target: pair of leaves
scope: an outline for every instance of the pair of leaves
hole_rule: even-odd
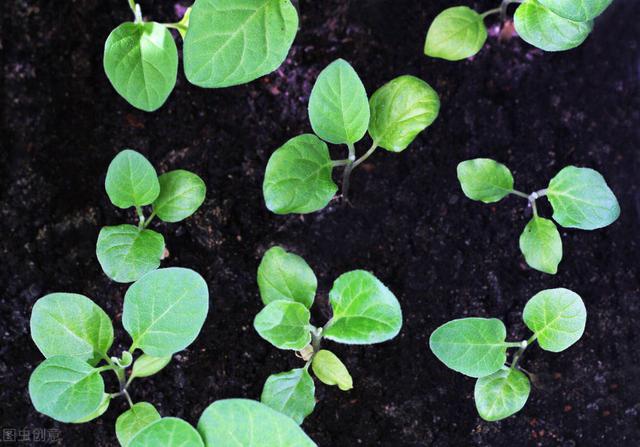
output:
[[[187,79],[192,83],[201,87],[218,88],[246,83],[271,72],[282,64],[293,42],[298,26],[298,13],[289,0],[197,0],[187,16],[180,22],[178,27],[184,40],[184,68]],[[143,23],[126,22],[120,25],[110,34],[105,44],[103,61],[105,72],[116,91],[133,106],[145,111],[154,111],[163,105],[177,83],[178,53],[173,37],[166,26],[155,22]],[[183,32],[188,25],[188,32]]]
[[[425,82],[413,76],[401,76],[384,85],[374,93],[369,102],[364,85],[351,65],[342,59],[338,59],[325,68],[320,74],[311,92],[308,111],[311,125],[316,135],[306,134],[293,138],[273,153],[267,165],[263,187],[263,192],[267,208],[276,214],[309,213],[324,208],[336,193],[337,187],[332,178],[333,163],[326,143],[352,145],[363,138],[367,130],[376,145],[392,152],[401,152],[415,139],[418,134],[432,123],[438,115],[440,103],[437,93]]]

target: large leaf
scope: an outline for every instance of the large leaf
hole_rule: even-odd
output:
[[[135,151],[129,149],[125,149],[116,155],[108,167],[105,183],[105,188],[111,202],[118,207],[124,209],[134,206],[142,206],[150,204],[156,199],[160,191],[160,187],[156,171],[149,161],[141,154]]]
[[[538,2],[559,16],[579,22],[585,22],[593,19],[598,16],[611,4],[613,0],[538,0]]]
[[[339,58],[326,67],[319,75],[311,92],[308,109],[310,122],[315,133],[325,141],[335,144],[350,144],[359,141],[364,135],[369,125],[370,113],[366,90],[358,75],[349,63]]]
[[[440,103],[437,93],[424,81],[413,76],[405,75],[394,79],[377,90],[370,99],[370,109],[371,117],[369,125],[369,133],[374,141],[381,147],[393,152],[399,152],[405,149],[416,137],[420,132],[433,123],[439,113]]]
[[[508,417],[514,414],[523,408],[528,398],[530,391],[530,382],[526,375],[520,371],[511,368],[503,367],[502,369],[488,376],[480,378],[476,381],[474,392],[474,398],[479,415],[486,421],[497,421]]]
[[[514,17],[514,23],[516,30],[521,38],[532,45],[546,51],[563,51],[577,47],[585,40],[593,28],[593,22],[577,22],[559,16],[543,6],[536,0],[525,0],[516,10]]]
[[[273,153],[267,164],[263,186],[263,194],[267,208],[277,214],[300,213],[310,213],[324,208],[334,196],[338,188],[332,179],[332,171],[333,167],[327,145],[313,134],[303,134],[290,140]]]
[[[208,406],[199,420],[197,427],[205,442],[207,447],[231,445],[229,440],[233,439],[233,445],[245,447],[312,447],[316,445],[292,419],[265,405],[255,401],[243,399],[227,399],[215,402]]]
[[[439,327],[431,334],[429,344],[432,351],[447,367],[471,377],[484,377],[497,371],[505,364],[507,346],[505,342],[506,334],[506,329],[502,321],[496,319],[474,318],[465,318],[450,321]]]
[[[392,339],[398,334],[402,325],[402,314],[400,305],[393,293],[379,280],[371,273],[361,270],[355,270],[341,275],[334,283],[329,295],[330,302],[334,315],[323,331],[323,336],[332,340],[348,344],[370,344],[382,342]]]
[[[106,75],[117,92],[133,106],[142,110],[150,112],[155,110],[162,106],[175,86],[178,66],[178,55],[176,45],[168,29],[164,26],[155,22],[139,23],[126,22],[122,24],[112,31],[105,44],[103,64]]]
[[[174,170],[159,176],[160,191],[159,195],[153,203],[153,210],[162,221],[169,222],[178,222],[192,215],[201,206],[204,201],[206,192],[206,187],[204,182],[200,177],[193,173],[185,170]]]
[[[145,402],[140,402],[135,404],[117,418],[115,427],[117,439],[122,447],[127,447],[134,436],[143,429],[155,422],[161,419],[161,416],[152,404]]]
[[[104,394],[104,382],[97,370],[87,363],[77,358],[68,356],[55,356],[47,359],[38,366],[31,375],[29,382],[29,393],[33,404],[36,410],[60,422],[73,422],[81,420],[93,414],[102,405]]]
[[[156,374],[166,366],[171,360],[173,356],[169,355],[162,357],[154,357],[143,353],[134,363],[132,369],[131,377],[147,377]]]
[[[551,274],[555,274],[563,254],[561,236],[552,220],[534,216],[526,226],[523,231],[520,237],[519,242],[520,249],[524,256],[528,265],[537,270]]]
[[[563,351],[579,340],[584,333],[587,315],[585,306],[580,296],[573,291],[563,288],[542,290],[529,300],[525,306],[523,314],[523,319],[528,328],[533,331],[541,348],[548,351],[555,352]]]
[[[107,353],[113,342],[113,327],[110,319],[104,311],[90,299],[82,295],[69,293],[53,293],[40,298],[34,305],[30,321],[31,336],[40,351],[47,358],[60,355],[71,356],[95,366],[100,359],[107,357]]]
[[[136,433],[129,442],[128,447],[204,447],[205,445],[198,431],[188,423],[181,419],[173,417],[166,417],[151,423]]]
[[[191,270],[183,268],[169,268],[152,271],[130,286],[125,295],[122,324],[133,339],[132,353],[137,347],[149,355],[156,357],[168,356],[185,348],[193,342],[203,326],[209,308],[209,294],[207,284],[199,274]]]
[[[117,282],[126,283],[136,281],[146,273],[159,268],[166,244],[162,235],[152,230],[143,229],[127,224],[104,227],[99,232],[96,248],[96,255],[103,270],[108,277]]]
[[[331,386],[337,385],[341,391],[347,391],[353,388],[353,382],[352,378],[343,362],[334,354],[330,351],[326,350],[319,350],[314,356],[312,362],[312,367],[315,374],[321,382]]]
[[[260,311],[256,316],[254,320],[254,327],[260,336],[275,346],[281,349],[301,350],[310,343],[311,339],[310,329],[311,330],[309,310],[303,305],[297,302],[280,300],[271,302]]]
[[[312,413],[315,406],[315,387],[314,382],[307,369],[308,368],[299,368],[269,376],[263,387],[261,398],[261,402],[278,411],[290,417],[300,425],[306,416]]]
[[[554,210],[553,218],[562,226],[587,230],[591,230],[604,227],[614,222],[620,216],[620,207],[614,194],[608,186],[602,175],[593,169],[568,166],[560,171],[550,182],[547,191],[548,198]]]
[[[189,81],[198,86],[210,88],[224,87],[246,83],[272,72],[282,64],[292,44],[298,28],[298,13],[289,0],[196,0],[189,18],[189,25],[184,44],[184,59],[185,73]]]
[[[286,252],[283,248],[276,246],[269,249],[264,255],[258,269],[257,280],[262,300],[265,305],[273,301],[280,300],[299,302],[307,308],[311,307],[315,297],[317,286],[317,280],[313,271],[302,257]]]
[[[484,24],[482,16],[475,11],[465,6],[458,6],[444,9],[433,21],[428,31],[423,52],[429,56],[454,61],[461,60],[472,56],[479,52],[487,38],[487,30]]]
[[[485,203],[497,202],[509,194],[513,189],[514,180],[510,171],[506,166],[491,159],[480,158],[460,162],[457,167],[457,175],[462,188],[465,195],[471,199],[481,201]]]

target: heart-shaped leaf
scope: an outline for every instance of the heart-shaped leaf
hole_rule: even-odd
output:
[[[261,402],[278,411],[290,417],[300,425],[306,416],[312,413],[315,406],[315,387],[314,382],[307,369],[308,368],[300,368],[269,376],[264,385],[261,397]]]
[[[593,19],[598,16],[611,4],[613,0],[538,0],[540,4],[544,6],[556,14],[564,18],[579,22],[585,22]]]
[[[321,382],[331,386],[337,385],[341,391],[347,391],[353,388],[353,382],[352,378],[343,362],[334,354],[330,351],[326,350],[319,350],[314,356],[312,362],[312,367],[315,374]]]
[[[537,270],[551,274],[555,274],[563,255],[561,238],[555,224],[551,220],[534,216],[526,226],[523,231],[520,237],[519,242],[520,249],[524,256],[528,265]]]
[[[122,447],[127,447],[133,437],[143,429],[155,422],[161,419],[161,416],[152,404],[145,402],[138,402],[122,414],[117,418],[115,427],[117,439]]]
[[[254,320],[254,327],[261,337],[278,348],[283,349],[300,350],[310,343],[311,339],[310,329],[311,330],[309,310],[303,305],[297,302],[280,300],[271,302],[260,311],[256,316]]]
[[[153,203],[153,210],[160,219],[166,222],[178,222],[190,216],[197,211],[204,201],[206,193],[206,187],[204,182],[200,177],[193,173],[185,170],[174,170],[159,176],[160,191],[159,195]]]
[[[468,198],[486,203],[497,202],[509,194],[513,189],[514,182],[513,177],[509,169],[504,165],[493,160],[484,158],[477,158],[459,163],[457,167],[457,175],[464,193]]]
[[[488,376],[482,377],[476,381],[474,392],[474,398],[479,415],[486,421],[497,421],[509,417],[522,409],[527,401],[530,391],[530,382],[526,375],[520,371],[511,368],[503,367],[502,369]]]
[[[188,423],[181,419],[173,417],[166,417],[151,423],[139,431],[131,438],[128,447],[204,447],[205,445],[198,431]]]
[[[257,280],[262,300],[265,305],[278,300],[292,301],[301,303],[307,308],[311,307],[315,297],[317,286],[317,280],[313,271],[302,257],[287,252],[282,248],[277,246],[269,249],[264,255],[258,269]]]
[[[484,24],[483,17],[475,11],[465,6],[459,6],[446,9],[436,16],[429,29],[427,35],[424,50],[425,55],[452,61],[458,61],[472,56],[479,52],[487,38],[487,30]]]
[[[118,154],[109,165],[105,182],[105,188],[111,202],[118,207],[124,209],[134,206],[142,206],[150,204],[158,197],[160,191],[160,187],[156,171],[149,161],[141,154],[135,151],[129,149],[125,149]]]

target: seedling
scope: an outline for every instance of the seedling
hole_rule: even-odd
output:
[[[163,235],[147,228],[155,216],[165,222],[173,223],[178,222],[192,215],[203,203],[206,192],[205,184],[196,174],[183,170],[174,170],[158,176],[153,166],[144,156],[135,151],[127,149],[119,153],[109,165],[105,182],[105,188],[111,202],[116,206],[123,209],[135,207],[138,217],[138,226],[127,224],[103,227],[99,233],[96,249],[97,258],[105,274],[115,281],[125,283],[135,281],[146,273],[159,267],[165,248]],[[152,205],[152,213],[147,218],[142,208],[147,205]]]
[[[328,385],[335,385],[345,392],[353,387],[352,379],[344,363],[332,352],[321,348],[321,341],[325,339],[347,344],[373,344],[390,340],[398,334],[402,325],[402,316],[399,303],[391,291],[371,273],[361,270],[344,273],[336,280],[329,294],[329,301],[333,311],[332,317],[321,329],[310,324],[310,309],[314,301],[317,287],[317,280],[313,271],[301,257],[287,252],[280,247],[273,247],[266,252],[260,264],[257,277],[261,298],[265,306],[255,317],[254,326],[259,335],[277,348],[296,351],[298,356],[306,362],[303,367],[270,376],[265,383],[261,398],[262,402],[290,417],[300,424],[315,408],[315,385],[309,371],[310,367],[320,381]]]
[[[462,162],[457,166],[457,175],[464,193],[468,198],[486,203],[497,202],[509,194],[513,194],[526,199],[533,212],[533,216],[520,236],[519,245],[528,265],[537,270],[555,275],[563,254],[562,243],[558,229],[552,220],[540,217],[537,210],[536,200],[546,195],[554,211],[553,218],[562,227],[590,230],[601,228],[613,223],[621,214],[617,199],[602,176],[593,169],[567,166],[552,178],[547,188],[527,194],[513,189],[514,180],[509,168],[491,159],[479,158]]]
[[[586,309],[580,296],[568,289],[556,288],[541,291],[532,297],[525,306],[523,316],[524,323],[534,333],[528,340],[510,342],[506,341],[506,328],[502,321],[494,318],[466,318],[449,321],[435,330],[430,337],[429,346],[436,357],[451,369],[477,379],[474,392],[474,398],[479,415],[486,421],[497,421],[508,417],[523,409],[530,393],[530,373],[519,367],[519,363],[525,350],[536,341],[544,351],[561,352],[568,348],[578,341],[584,332],[586,321]],[[510,363],[506,363],[507,357],[507,349],[518,348]]]
[[[315,134],[304,134],[291,139],[273,153],[267,165],[263,187],[263,192],[267,208],[276,214],[309,213],[323,209],[339,190],[332,178],[332,170],[337,167],[344,167],[342,190],[344,198],[348,193],[350,175],[353,169],[361,164],[379,147],[392,152],[401,152],[427,127],[437,118],[440,105],[437,93],[425,82],[413,76],[405,75],[394,79],[377,90],[368,101],[364,86],[352,66],[341,58],[332,63],[321,72],[311,92],[308,110],[310,123]],[[347,145],[348,159],[332,160],[326,142]],[[355,144],[363,138],[368,129],[373,145],[357,160]]]
[[[184,41],[183,57],[185,74],[188,81],[198,86],[208,88],[218,88],[247,83],[273,71],[282,64],[292,44],[298,28],[298,13],[289,0],[196,0],[192,8],[188,8],[180,21],[175,23],[144,22],[140,6],[133,0],[127,0],[135,18],[134,22],[125,22],[112,31],[105,43],[104,56],[104,70],[115,90],[134,107],[146,111],[154,111],[163,105],[176,84],[178,65],[178,50],[169,29],[176,29]]]
[[[484,23],[485,17],[499,13],[502,24],[507,21],[508,6],[513,3],[519,4],[513,18],[515,29],[521,38],[532,45],[546,51],[562,51],[577,47],[587,38],[593,27],[593,19],[598,16],[611,4],[612,0],[503,0],[499,7],[480,13],[466,6],[456,6],[445,9],[433,21],[428,31],[423,52],[428,56],[454,61],[465,59],[478,53],[485,44],[487,37],[487,29]]]

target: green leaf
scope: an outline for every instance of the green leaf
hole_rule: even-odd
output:
[[[433,21],[428,31],[424,48],[425,55],[452,61],[458,61],[473,56],[481,50],[487,38],[487,30],[484,24],[483,17],[475,11],[465,6],[458,6],[445,9]]]
[[[613,0],[538,0],[539,3],[561,17],[579,22],[586,22],[591,20],[598,16],[611,4]]]
[[[341,59],[337,59],[325,68],[319,75],[312,89],[309,101],[308,113],[312,128],[319,137],[328,142],[335,144],[352,144],[362,139],[369,125],[370,113],[366,90],[358,75],[349,63]]]
[[[105,44],[103,64],[106,75],[117,92],[134,107],[149,112],[156,110],[163,105],[175,86],[177,76],[178,60],[177,48],[169,30],[164,26],[155,22],[139,23],[126,22],[122,24],[112,31]]]
[[[145,402],[140,402],[135,404],[117,418],[115,427],[117,439],[122,447],[127,447],[133,437],[143,429],[155,422],[161,419],[160,415],[152,404]]]
[[[228,446],[231,438],[235,445],[246,447],[312,447],[317,446],[292,419],[265,405],[255,401],[243,399],[225,399],[212,403],[202,414],[197,427],[207,446]]]
[[[312,413],[315,406],[315,387],[314,382],[307,369],[308,368],[297,368],[289,371],[271,375],[265,382],[261,397],[261,402],[278,411],[290,417],[300,425],[306,416]]]
[[[356,270],[342,274],[335,282],[329,296],[334,315],[323,331],[323,336],[334,341],[349,344],[370,344],[382,342],[392,339],[398,334],[402,325],[402,315],[400,305],[393,293],[371,273],[361,270]]]
[[[542,290],[532,297],[525,306],[523,314],[523,319],[528,328],[533,331],[541,348],[551,352],[560,352],[568,348],[579,340],[584,333],[587,315],[585,306],[580,296],[571,290],[561,288]]]
[[[185,73],[189,82],[202,87],[213,88],[224,87],[247,83],[277,69],[285,59],[295,37],[298,27],[298,13],[289,0],[197,0],[193,6],[189,21],[189,27],[184,44],[184,59]]]
[[[82,295],[69,293],[53,293],[40,298],[34,305],[30,321],[31,336],[40,351],[47,358],[60,355],[71,356],[95,366],[101,359],[105,357],[113,342],[113,327],[110,319],[104,311],[90,299]]]
[[[169,355],[161,357],[154,357],[143,353],[135,362],[132,369],[131,377],[147,377],[156,374],[166,366],[172,360],[172,355]]]
[[[136,281],[146,273],[156,269],[160,266],[165,247],[164,237],[153,230],[143,229],[127,224],[122,225],[103,227],[99,234],[96,247],[96,255],[103,270],[108,277],[117,282],[126,283]]]
[[[521,38],[532,45],[546,51],[563,51],[577,47],[585,40],[593,28],[593,22],[578,22],[562,18],[543,6],[536,0],[526,0],[516,10],[514,17],[515,28]]]
[[[552,220],[534,216],[526,226],[521,235],[519,241],[520,249],[524,256],[528,265],[537,270],[551,274],[555,274],[563,254],[561,236]]]
[[[297,302],[284,301],[280,300],[271,302],[260,311],[256,316],[254,320],[254,326],[259,335],[267,341],[280,349],[300,350],[310,343],[311,339],[310,329],[311,330],[309,310],[303,305]]]
[[[309,308],[313,305],[317,287],[317,280],[313,271],[302,257],[287,252],[278,245],[269,249],[264,255],[258,268],[257,279],[261,297],[264,304],[279,300],[298,302]]]
[[[202,328],[207,315],[209,304],[209,294],[207,284],[199,274],[191,270],[183,268],[167,268],[152,271],[130,286],[125,295],[122,322],[124,327],[134,340],[131,352],[138,348],[150,356],[159,357],[169,356],[185,348],[193,342]]]
[[[429,344],[432,351],[447,367],[468,376],[477,378],[489,375],[499,370],[505,364],[507,345],[505,341],[506,335],[506,329],[502,321],[496,319],[474,318],[465,318],[450,321],[436,329],[430,336]]]
[[[29,382],[29,393],[33,404],[36,410],[58,421],[67,423],[81,420],[93,414],[102,405],[104,393],[104,382],[97,370],[87,363],[75,357],[62,355],[48,358],[37,367],[31,375]]]
[[[184,420],[173,417],[165,417],[150,424],[138,431],[129,442],[128,447],[204,447],[205,445],[197,430]]]
[[[100,404],[96,410],[87,416],[72,422],[77,424],[89,422],[99,417],[105,413],[109,406],[111,399],[111,395],[104,392],[102,400]]]
[[[338,188],[332,179],[332,171],[333,167],[327,145],[313,134],[303,134],[290,140],[272,154],[267,165],[263,186],[263,193],[266,205],[269,210],[277,214],[302,213],[310,213],[324,208],[334,196]]]
[[[440,102],[437,93],[424,81],[413,76],[405,75],[394,79],[377,90],[370,99],[370,109],[371,117],[369,125],[369,133],[374,141],[381,147],[392,152],[401,152],[427,127],[431,125],[438,115],[440,107]]]
[[[503,367],[502,369],[488,376],[480,378],[476,381],[474,392],[474,398],[479,415],[486,421],[497,421],[509,417],[522,409],[527,401],[530,391],[530,382],[526,375],[520,371],[511,368]]]
[[[480,158],[460,162],[457,167],[457,175],[464,193],[468,198],[486,203],[497,202],[509,194],[513,189],[514,181],[511,172],[506,166],[491,159]]]
[[[548,198],[554,210],[553,217],[561,226],[586,230],[598,229],[610,225],[620,216],[620,209],[617,199],[602,176],[597,171],[587,168],[580,168],[573,166],[566,166],[550,181],[547,191]]]
[[[312,362],[312,367],[315,374],[321,382],[331,386],[336,385],[343,391],[347,391],[353,388],[353,380],[343,362],[334,354],[330,351],[326,350],[319,350],[314,356]]]
[[[160,187],[157,175],[155,170],[149,161],[141,154],[128,148],[118,153],[109,165],[105,182],[105,188],[111,202],[118,207],[124,209],[134,206],[142,206],[150,204],[158,197],[160,191]]]
[[[194,214],[204,201],[206,192],[206,187],[204,182],[200,177],[193,173],[185,170],[174,170],[159,176],[160,194],[153,203],[153,210],[162,221],[169,222],[178,222]]]

